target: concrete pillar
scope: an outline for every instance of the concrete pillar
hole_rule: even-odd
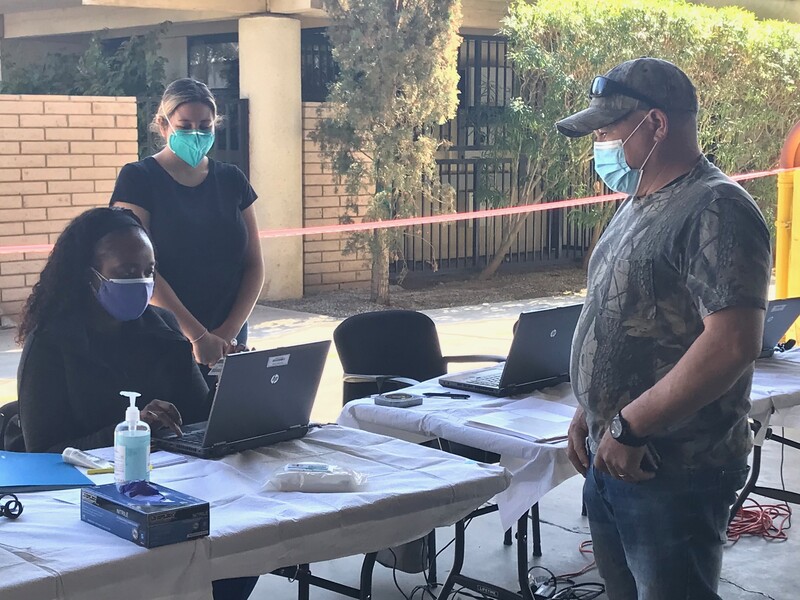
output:
[[[274,16],[245,17],[239,21],[240,87],[241,97],[249,99],[250,121],[250,181],[260,198],[255,204],[260,229],[299,227],[303,225],[302,186],[302,120],[300,42],[301,27],[299,20]],[[299,236],[262,240],[266,278],[261,298],[270,299],[300,298],[303,292],[303,239]]]

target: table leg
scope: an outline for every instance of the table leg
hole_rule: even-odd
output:
[[[271,573],[291,580],[298,582],[298,600],[310,600],[310,594],[311,574],[309,564],[303,564],[277,569]]]
[[[304,564],[296,566],[277,569],[273,574],[296,580],[298,584],[298,600],[310,600],[310,590],[311,586],[319,587],[356,600],[372,600],[372,577],[377,553],[369,553],[364,556],[360,576],[359,589],[313,575],[308,564]]]
[[[298,600],[310,600],[310,581],[311,573],[309,564],[303,564],[298,566],[297,572],[298,588]]]
[[[463,567],[464,559],[465,531],[464,520],[459,520],[455,525],[455,540],[453,565],[448,577],[443,585],[438,597],[443,600],[447,600],[452,592],[457,579],[461,576],[461,570]]]
[[[511,546],[513,542],[512,537],[512,528],[511,530],[510,528],[505,531],[504,536],[503,544],[506,546]]]
[[[541,534],[539,510],[538,502],[531,507],[530,512],[533,541],[533,556],[538,557],[542,557],[541,540]]]
[[[427,537],[427,545],[428,573],[426,583],[431,587],[436,587],[438,575],[437,569],[436,544],[436,531],[434,528]]]
[[[478,593],[488,598],[499,600],[535,600],[528,583],[527,530],[528,513],[526,513],[517,521],[517,556],[518,578],[521,589],[519,593],[512,592],[494,584],[462,575],[460,570],[463,568],[465,548],[465,529],[463,520],[456,523],[454,556],[453,567],[438,596],[442,600],[447,600],[453,592],[456,585]]]
[[[371,600],[372,596],[372,579],[373,571],[376,560],[377,553],[373,552],[365,555],[362,565],[360,580],[360,591],[359,600]]]
[[[528,530],[527,523],[528,515],[524,514],[517,522],[517,556],[518,582],[520,586],[520,596],[525,600],[534,600],[528,578],[529,563],[527,553],[528,549],[527,544]],[[533,513],[533,507],[531,509],[531,516]],[[538,524],[538,512],[536,524]],[[538,504],[534,506],[538,508]],[[534,544],[536,543],[534,537]],[[541,555],[541,550],[539,556]]]
[[[729,523],[733,520],[747,498],[751,494],[755,494],[786,503],[800,504],[800,494],[782,489],[757,486],[757,482],[760,474],[762,449],[760,445],[755,445],[753,449],[753,458],[750,476],[731,509]],[[774,434],[772,427],[767,429],[764,439],[764,443],[769,439],[794,449],[800,449],[800,442]]]

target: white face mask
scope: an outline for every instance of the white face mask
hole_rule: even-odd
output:
[[[611,190],[629,195],[636,195],[640,184],[644,168],[659,141],[656,141],[640,168],[634,170],[627,162],[624,152],[624,144],[636,133],[647,118],[647,114],[624,141],[620,139],[600,142],[594,142],[594,169],[598,175]]]

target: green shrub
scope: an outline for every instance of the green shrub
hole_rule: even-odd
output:
[[[350,198],[344,222],[361,213],[367,220],[388,220],[414,215],[420,196],[447,204],[452,202],[452,190],[440,184],[435,158],[441,144],[435,126],[454,116],[458,99],[458,73],[456,69],[461,16],[459,0],[326,0],[326,8],[332,20],[327,32],[339,70],[337,81],[330,87],[329,117],[322,120],[320,128],[314,137],[336,176],[342,181]],[[368,233],[354,233],[348,240],[346,252],[364,252],[371,257],[371,300],[383,304],[389,303],[389,258],[398,255],[403,233],[396,229],[378,229]]]
[[[515,110],[510,123],[522,128],[530,137],[520,158],[524,164],[534,164],[523,173],[519,189],[524,191],[528,180],[542,181],[539,194],[512,195],[507,201],[520,204],[561,198],[592,192],[587,163],[591,158],[591,139],[568,141],[554,131],[554,121],[587,106],[587,91],[593,77],[626,60],[646,55],[670,60],[682,68],[697,86],[701,109],[698,118],[701,148],[728,174],[776,167],[784,137],[800,116],[800,26],[783,22],[757,20],[752,13],[736,8],[715,9],[672,0],[540,0],[534,4],[514,0],[505,23],[505,33],[509,38],[512,57],[520,79],[519,98],[526,110]],[[776,181],[771,178],[747,184],[771,224],[774,220]],[[581,217],[582,222],[608,218],[609,211],[597,210]]]

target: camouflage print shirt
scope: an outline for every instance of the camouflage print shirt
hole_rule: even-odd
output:
[[[591,448],[595,449],[613,415],[664,377],[676,364],[703,331],[703,317],[730,306],[765,308],[771,268],[769,232],[759,209],[747,192],[702,157],[689,174],[651,195],[628,199],[622,204],[597,245],[589,265],[587,298],[572,341],[571,380],[575,395],[587,414]],[[717,466],[748,454],[751,444],[747,418],[753,369],[752,365],[726,393],[677,425],[655,437],[654,442],[666,464],[677,466]]]

